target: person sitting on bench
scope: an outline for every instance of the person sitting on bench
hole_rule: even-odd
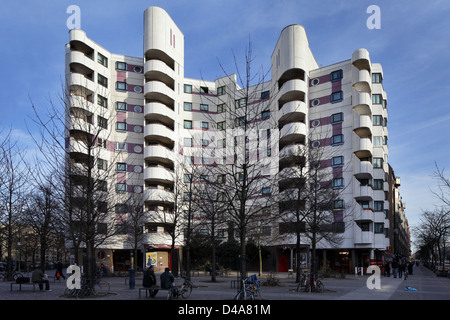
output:
[[[49,280],[44,278],[45,276],[44,272],[40,268],[36,268],[32,273],[32,282],[34,283],[38,283],[39,285],[40,290],[43,291],[43,284],[45,284],[45,289],[46,291],[50,291]]]
[[[143,287],[148,288],[150,288],[156,286],[157,282],[156,281],[156,277],[152,265],[151,265],[144,271],[143,278]],[[155,297],[158,292],[158,290],[149,290],[150,294],[151,297]]]

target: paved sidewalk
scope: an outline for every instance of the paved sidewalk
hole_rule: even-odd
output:
[[[441,299],[450,299],[450,279],[437,277],[429,270],[423,267],[415,267],[413,275],[406,280],[390,277],[381,276],[381,289],[368,289],[366,283],[368,276],[347,275],[346,279],[328,278],[322,279],[326,289],[324,293],[309,293],[296,291],[297,285],[294,278],[290,278],[285,274],[278,274],[280,285],[275,287],[261,286],[261,297],[263,301],[276,300],[404,300],[424,300],[436,298]],[[191,296],[186,302],[194,300],[205,300],[231,301],[238,290],[232,287],[231,281],[236,280],[236,276],[222,277],[217,277],[217,282],[212,283],[209,276],[199,275],[191,278],[195,286]],[[10,282],[0,282],[0,300],[53,300],[68,301],[77,299],[64,297],[64,292],[66,288],[66,283],[63,279],[59,282],[50,281],[51,292],[32,291],[32,287],[23,286],[20,292],[17,286],[10,292]],[[139,300],[139,289],[142,283],[142,279],[137,277],[134,289],[130,289],[128,282],[122,277],[106,277],[103,279],[110,283],[111,294],[105,297],[96,297],[83,300]],[[157,301],[166,300],[167,295],[166,291],[160,291],[155,298],[145,298],[145,293],[140,301]],[[410,292],[403,290],[406,285],[417,288],[417,292]],[[265,282],[265,277],[259,277],[261,283]],[[47,273],[52,275],[52,270]]]

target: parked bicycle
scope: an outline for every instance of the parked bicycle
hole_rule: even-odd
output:
[[[324,286],[321,280],[315,275],[313,275],[303,274],[301,279],[297,287],[297,292],[298,292],[302,291],[303,287],[305,292],[320,292],[318,293],[324,292]]]
[[[24,276],[19,272],[14,271],[12,274],[12,278],[15,282],[17,278],[22,277]],[[6,271],[0,273],[0,280],[2,281],[6,281],[8,280],[8,276]]]
[[[94,296],[105,295],[109,294],[110,290],[110,284],[106,281],[102,280],[101,276],[96,275],[93,286],[89,284],[91,280],[84,276],[81,279],[81,287],[78,289],[74,288],[72,289],[66,288],[64,295],[66,297],[70,297],[83,298],[89,296]]]
[[[253,275],[248,278],[242,280],[242,287],[235,296],[233,300],[254,300],[258,298],[260,299],[260,283],[256,276],[257,275]]]
[[[324,286],[321,280],[317,278],[316,274],[311,276],[313,277],[309,277],[308,282],[310,282],[306,284],[305,289],[306,292],[317,292],[321,293],[324,292]]]
[[[182,277],[184,280],[180,287],[177,287],[173,281],[168,291],[167,300],[176,299],[180,297],[181,295],[183,299],[187,299],[191,295],[193,287],[193,283],[189,280],[183,276]]]

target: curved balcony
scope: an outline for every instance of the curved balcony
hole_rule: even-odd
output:
[[[360,161],[356,159],[355,162],[357,163],[354,165],[354,169],[355,173],[354,174],[355,178],[360,179],[371,179],[373,176],[373,166],[371,162],[369,161]]]
[[[174,179],[174,173],[164,167],[160,166],[155,166],[153,167],[148,167],[144,169],[144,180],[149,181],[158,182],[164,184],[166,184],[173,183]]]
[[[302,116],[304,118],[305,116],[308,112],[307,107],[305,102],[303,101],[297,100],[299,101],[291,101],[284,104],[278,113],[279,117],[278,121],[282,123],[289,121],[289,118],[294,117]]]
[[[359,136],[355,136],[356,141],[355,142],[354,147],[356,151],[354,151],[355,154],[359,159],[371,157],[373,153],[373,146],[372,142],[370,138],[360,138]]]
[[[354,220],[357,221],[361,222],[364,221],[369,222],[373,222],[374,220],[375,215],[372,208],[362,208],[361,206],[357,205],[354,211]]]
[[[292,122],[294,123],[289,123],[283,126],[283,127],[280,131],[280,146],[286,145],[288,144],[292,144],[300,140],[304,140],[307,134],[307,131],[305,123],[301,122]]]
[[[170,127],[174,127],[175,111],[171,109],[166,105],[162,103],[156,102],[153,102],[145,104],[144,109],[144,113],[146,118],[151,118],[152,120],[156,120],[161,122]]]
[[[169,67],[166,63],[160,60],[156,60],[152,59],[145,62],[144,67],[144,72],[145,78],[151,80],[160,81],[164,83],[170,87],[174,86],[175,73],[173,69]]]
[[[175,92],[169,87],[165,83],[158,81],[150,81],[145,83],[144,90],[145,98],[155,101],[159,101],[169,106],[173,106],[175,99]]]
[[[293,145],[288,145],[283,148],[279,151],[279,155],[280,159],[296,158],[302,155],[305,155],[306,150],[306,146],[303,144],[297,144]]]
[[[161,124],[149,124],[144,126],[144,137],[147,138],[151,138],[152,141],[159,141],[166,145],[173,145],[173,144],[175,140],[175,135],[174,131],[165,126]]]
[[[174,194],[173,192],[162,189],[151,188],[149,189],[144,190],[144,197],[145,201],[149,201],[166,202],[173,203],[174,201]]]
[[[354,231],[354,243],[357,244],[372,244],[374,241],[374,235],[373,231],[362,231],[360,227],[359,226],[355,224]]]
[[[82,87],[91,92],[96,92],[96,86],[92,80],[88,78],[84,75],[80,73],[71,73],[66,77],[67,81],[67,86],[77,86]]]
[[[280,89],[278,94],[279,98],[278,100],[279,104],[279,110],[287,103],[293,101],[304,101],[306,93],[308,89],[305,81],[299,79],[287,80]]]
[[[368,115],[361,115],[357,114],[355,117],[354,128],[354,132],[361,138],[366,138],[371,136],[372,134],[372,126],[373,126],[371,117]]]
[[[70,50],[67,54],[68,63],[72,66],[73,65],[81,65],[88,69],[91,73],[95,70],[96,66],[94,61],[84,53],[85,52]]]
[[[371,65],[369,53],[366,49],[361,48],[353,52],[351,60],[352,64],[360,70],[366,70],[370,71],[371,69]]]
[[[371,92],[371,84],[372,82],[371,75],[369,71],[365,69],[360,70],[356,68],[353,68],[353,86],[357,91],[362,92]]]
[[[353,109],[359,113],[361,115],[371,115],[372,113],[372,107],[371,109],[372,103],[371,96],[369,93],[365,92],[359,92],[355,90],[354,89],[353,96],[353,101],[354,101],[353,105]]]
[[[355,181],[354,184],[353,191],[354,199],[357,201],[369,201],[373,200],[373,191],[372,186],[368,185],[360,185],[359,181]]]
[[[169,164],[173,165],[175,158],[173,150],[171,150],[161,145],[152,145],[148,146],[145,146],[144,151],[144,156],[145,160],[151,161],[155,161],[160,163]]]

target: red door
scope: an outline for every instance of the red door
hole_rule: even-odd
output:
[[[287,272],[288,270],[288,256],[286,255],[279,255],[278,258],[278,271],[281,272]]]

